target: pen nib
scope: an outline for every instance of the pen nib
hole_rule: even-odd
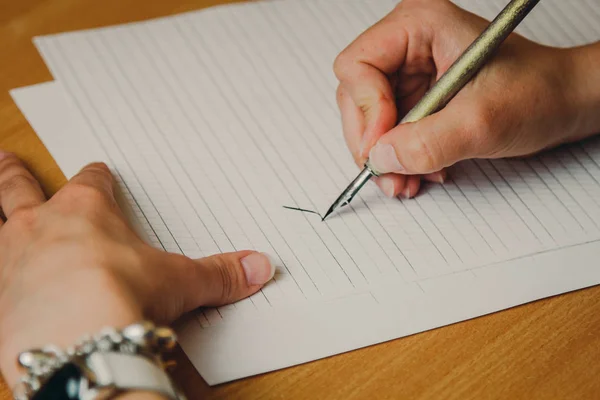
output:
[[[335,206],[335,202],[327,211],[322,218],[322,222],[331,214],[332,214],[336,207]]]
[[[366,183],[373,175],[372,171],[369,167],[365,167],[362,171],[350,184],[334,202],[322,218],[322,222],[332,213],[337,209],[349,204],[354,197],[358,192]]]

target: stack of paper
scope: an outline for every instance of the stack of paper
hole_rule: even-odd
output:
[[[600,283],[600,141],[592,140],[525,160],[467,161],[452,168],[450,183],[429,186],[414,200],[390,200],[381,195],[374,185],[367,186],[348,210],[322,222],[318,216],[282,208],[288,206],[324,210],[357,172],[343,141],[335,97],[336,80],[331,69],[334,57],[357,35],[392,9],[393,0],[304,0],[232,5],[135,24],[36,38],[35,43],[57,81],[13,91],[13,97],[68,177],[90,161],[105,161],[113,169],[132,212],[132,221],[152,245],[191,257],[250,248],[272,253],[279,265],[274,281],[253,297],[228,306],[200,311],[178,324],[183,349],[210,385],[324,357],[493,312],[540,298]],[[518,30],[523,34],[548,45],[570,46],[600,39],[600,2],[544,0]],[[462,1],[458,4],[491,19],[508,1]]]

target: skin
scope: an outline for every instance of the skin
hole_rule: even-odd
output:
[[[274,270],[267,256],[253,251],[242,251],[193,260],[182,255],[165,253],[147,245],[136,235],[125,220],[115,200],[113,177],[105,164],[93,164],[86,167],[47,202],[38,183],[15,155],[0,152],[0,206],[6,221],[0,220],[0,367],[8,385],[14,385],[20,375],[16,365],[17,354],[21,351],[51,343],[64,347],[71,345],[84,334],[92,334],[107,326],[122,327],[146,318],[160,324],[168,324],[187,312],[202,306],[228,304],[255,293],[272,277]],[[158,398],[154,393],[126,395],[135,398]]]
[[[524,156],[568,142],[579,140],[600,131],[600,74],[596,66],[600,63],[600,43],[566,50],[542,46],[515,34],[509,37],[491,62],[440,111],[417,122],[397,125],[397,121],[412,108],[428,89],[451,65],[488,24],[484,19],[463,10],[447,0],[404,0],[388,15],[357,38],[335,59],[334,70],[339,80],[337,99],[341,112],[346,142],[357,164],[362,167],[368,157],[379,172],[390,173],[375,180],[389,197],[417,195],[422,179],[442,183],[446,177],[445,168],[459,161],[472,158],[495,158]]]
[[[359,167],[369,157],[378,170],[389,173],[376,180],[386,195],[412,197],[418,192],[422,179],[442,183],[446,177],[445,168],[465,158],[492,158],[522,156],[592,135],[600,129],[600,44],[568,49],[545,48],[513,33],[493,60],[443,110],[416,123],[395,125],[486,26],[488,22],[453,5],[447,0],[405,0],[387,16],[365,32],[337,57],[334,68],[340,83],[337,93],[346,142]],[[50,343],[68,347],[83,334],[96,332],[105,326],[123,326],[144,318],[166,324],[198,306],[227,304],[257,292],[272,276],[274,269],[266,256],[249,250],[194,260],[148,247],[129,227],[115,201],[112,176],[104,164],[88,165],[48,202],[35,179],[15,156],[0,151],[0,208],[6,218],[0,222],[0,367],[7,382],[13,385],[19,377],[15,360],[19,351]],[[150,393],[130,393],[126,399],[154,399],[160,397]]]

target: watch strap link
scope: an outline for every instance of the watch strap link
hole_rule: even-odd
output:
[[[89,355],[86,361],[86,366],[94,373],[95,377],[94,388],[90,388],[90,395],[96,390],[100,391],[110,388],[115,389],[119,392],[138,391],[145,391],[159,393],[169,399],[178,400],[183,398],[175,389],[167,373],[159,366],[146,357],[140,355],[114,352],[96,352]]]

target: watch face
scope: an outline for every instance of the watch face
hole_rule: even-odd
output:
[[[80,385],[82,381],[83,373],[80,367],[73,363],[67,363],[53,374],[32,398],[32,400],[62,400],[79,399]]]

